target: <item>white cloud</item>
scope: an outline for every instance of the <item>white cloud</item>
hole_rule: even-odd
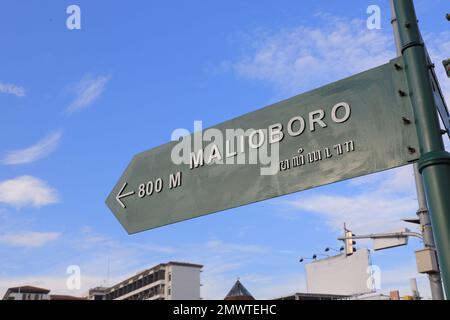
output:
[[[326,220],[327,223],[334,231],[341,230],[344,222],[353,230],[359,234],[385,231],[389,231],[402,225],[400,219],[406,217],[413,215],[417,206],[414,202],[414,198],[402,198],[388,197],[370,193],[354,196],[339,196],[319,195],[300,199],[292,204],[297,208],[322,215]]]
[[[26,206],[40,207],[46,205],[58,202],[58,196],[56,191],[48,186],[46,182],[31,176],[21,176],[14,179],[6,180],[0,182],[0,203],[6,204],[20,208]]]
[[[439,79],[439,82],[445,99],[448,107],[448,105],[450,102],[450,80],[447,76],[444,68],[442,64],[442,61],[449,58],[448,54],[450,51],[450,31],[446,31],[438,34],[425,33],[424,37],[431,58],[435,64],[435,71]]]
[[[412,193],[415,192],[414,172],[412,164],[387,171],[372,174],[355,178],[348,181],[349,185],[357,188],[361,187],[365,190],[375,190],[377,189],[386,193],[414,194]]]
[[[4,83],[0,82],[0,91],[1,93],[10,94],[14,95],[18,97],[23,97],[26,95],[26,91],[24,87],[18,86],[14,84],[8,83]]]
[[[288,29],[284,29],[274,32],[266,32],[256,35],[257,40],[252,44],[252,49],[239,61],[232,63],[226,62],[222,65],[229,66],[239,75],[245,78],[256,80],[268,81],[284,94],[292,94],[316,87],[371,68],[386,63],[395,56],[392,34],[376,30],[367,30],[365,20],[354,20],[350,21],[329,15],[320,14],[315,18],[323,20],[319,27],[312,27],[300,26]]]
[[[13,165],[30,163],[45,157],[54,151],[58,145],[62,136],[62,131],[58,130],[50,134],[43,139],[39,141],[35,144],[27,148],[23,149],[16,150],[8,152],[4,158],[0,162],[1,164],[6,165]]]
[[[210,240],[207,245],[210,250],[215,252],[222,253],[240,252],[249,253],[264,253],[268,250],[265,247],[257,245],[249,245],[239,244],[227,243],[220,241],[214,240]]]
[[[144,244],[136,243],[129,243],[125,246],[108,236],[95,232],[93,228],[89,226],[83,226],[81,229],[81,236],[77,237],[74,243],[76,247],[84,250],[98,248],[100,247],[105,249],[112,250],[117,250],[125,247],[130,250],[134,250],[140,253],[150,252],[155,253],[168,254],[172,254],[178,251],[178,249],[174,247],[152,243],[148,242]]]
[[[101,76],[93,77],[89,75],[83,78],[74,88],[77,95],[76,99],[68,106],[67,111],[71,113],[85,108],[92,104],[96,100],[101,96],[107,84],[110,79],[110,76]]]
[[[367,30],[366,20],[350,20],[328,14],[320,13],[315,15],[315,19],[320,19],[320,27],[299,26],[272,31],[266,30],[256,32],[249,37],[244,37],[246,42],[249,38],[257,39],[245,44],[243,57],[237,61],[223,61],[220,68],[233,71],[239,76],[252,80],[264,81],[270,83],[283,95],[297,94],[386,63],[396,56],[393,33],[390,28],[379,30]],[[446,76],[441,61],[449,57],[445,55],[450,49],[450,32],[446,31],[438,34],[426,33],[424,37],[431,57],[436,64],[436,70],[446,101],[450,100],[450,82]]]
[[[362,189],[358,192],[354,192],[349,195],[332,195],[320,194],[300,197],[298,200],[287,202],[295,208],[319,215],[324,218],[328,226],[334,231],[341,230],[344,222],[357,234],[390,231],[403,227],[404,223],[400,219],[407,217],[414,216],[417,209],[417,202],[415,198],[415,192],[411,166],[392,170],[391,171],[377,174],[383,176],[379,180],[371,176],[367,177],[367,183],[364,183],[364,178],[360,178],[358,185]],[[358,188],[354,184],[352,188]]]
[[[148,243],[146,244],[136,244],[132,247],[141,251],[142,252],[151,252],[165,254],[172,254],[179,251],[177,248],[169,246]]]
[[[26,232],[14,233],[2,235],[0,237],[0,243],[12,246],[23,247],[39,247],[43,246],[49,242],[56,240],[60,237],[61,234],[57,232],[36,232],[28,231]]]
[[[380,183],[379,188],[383,193],[397,193],[415,195],[415,188],[414,171],[413,166],[404,166],[384,173],[385,179]]]

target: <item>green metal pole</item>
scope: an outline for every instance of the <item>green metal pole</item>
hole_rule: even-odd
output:
[[[399,28],[402,51],[405,62],[405,69],[408,85],[408,92],[413,107],[419,142],[420,151],[419,168],[424,180],[425,191],[429,208],[442,274],[444,287],[447,299],[450,299],[450,154],[446,152],[444,147],[436,108],[434,102],[433,91],[429,76],[429,66],[427,62],[425,49],[419,29],[416,14],[412,0],[394,0],[394,6]]]

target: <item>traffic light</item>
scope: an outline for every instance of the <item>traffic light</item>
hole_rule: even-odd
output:
[[[349,230],[345,229],[345,242],[344,240],[345,246],[345,252],[346,256],[352,255],[356,250],[357,249],[353,246],[356,244],[356,240],[355,242],[352,237],[356,236]]]

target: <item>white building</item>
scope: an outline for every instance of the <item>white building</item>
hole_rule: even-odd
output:
[[[89,290],[87,299],[90,300],[105,300],[106,294],[108,293],[109,289],[110,288],[104,287],[96,287]]]
[[[4,295],[3,300],[50,300],[50,296],[49,294],[50,290],[36,287],[32,286],[22,286],[18,287],[9,288]]]
[[[137,274],[109,288],[106,293],[105,300],[200,300],[200,273],[203,266],[196,264],[177,262],[169,262],[160,264]]]

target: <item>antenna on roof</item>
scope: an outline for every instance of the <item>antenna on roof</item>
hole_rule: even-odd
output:
[[[109,287],[110,285],[109,281],[110,279],[110,257],[108,256],[107,272],[107,281],[106,286]]]

